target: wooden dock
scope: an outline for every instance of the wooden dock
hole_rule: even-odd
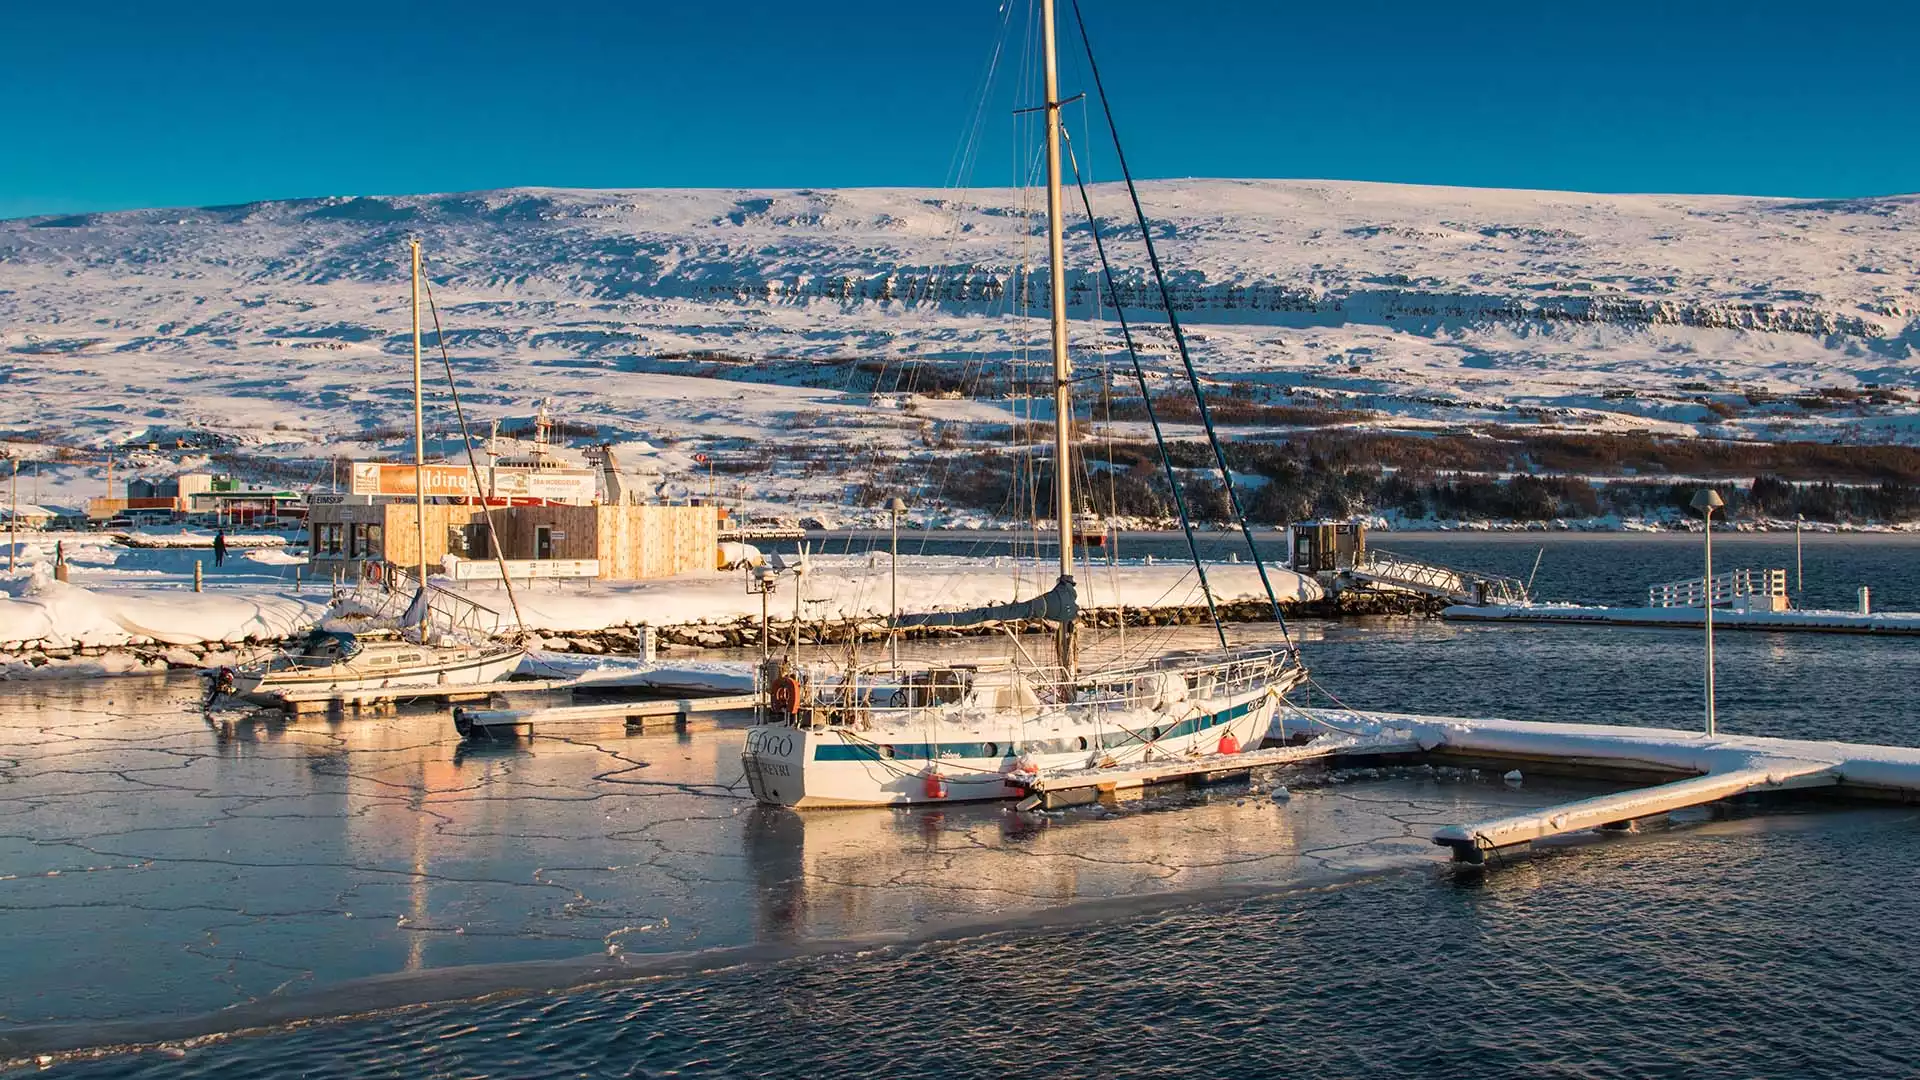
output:
[[[1346,737],[1412,744],[1417,753],[1371,755],[1488,768],[1519,768],[1540,774],[1602,778],[1656,784],[1486,821],[1443,826],[1432,835],[1433,843],[1450,848],[1456,861],[1479,864],[1496,855],[1523,851],[1541,839],[1595,829],[1624,828],[1639,820],[1742,795],[1819,788],[1845,797],[1877,801],[1920,802],[1920,748],[1719,734],[1711,736],[1683,730],[1460,718],[1299,708],[1282,717],[1283,730],[1292,736],[1337,729]],[[1357,743],[1334,751],[1342,756],[1370,753]]]
[[[479,683],[346,689],[327,687],[297,688],[277,692],[274,697],[279,707],[297,716],[317,712],[390,712],[401,703],[420,702],[454,703],[491,700],[495,694],[540,692],[571,688],[579,684],[577,679],[545,679],[541,680],[517,680]]]
[[[531,735],[537,727],[556,724],[601,723],[618,720],[633,728],[680,725],[696,714],[754,709],[761,699],[755,693],[688,698],[641,700],[583,705],[554,706],[534,709],[455,709],[455,728],[463,737],[476,738]]]

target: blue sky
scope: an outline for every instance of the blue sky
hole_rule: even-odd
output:
[[[0,216],[317,195],[463,190],[507,186],[810,186],[947,184],[1003,20],[998,0],[788,2],[466,3],[113,3],[0,0]],[[1508,3],[1083,0],[1137,174],[1148,176],[1310,177],[1587,190],[1844,196],[1920,190],[1920,4],[1713,2]],[[1011,0],[1016,29],[985,112],[975,184],[1011,181],[1014,93],[1028,0]],[[1067,63],[1066,92],[1088,87],[1080,63]]]

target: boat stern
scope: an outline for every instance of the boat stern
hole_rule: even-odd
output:
[[[788,724],[769,724],[748,728],[742,752],[742,766],[753,797],[763,803],[796,807],[802,805],[806,797],[805,766],[808,752],[809,732]]]

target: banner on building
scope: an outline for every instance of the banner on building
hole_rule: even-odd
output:
[[[468,466],[442,463],[419,466],[371,462],[353,462],[351,494],[367,496],[413,496],[416,491],[416,475],[425,494],[430,497],[475,498],[474,470]],[[596,473],[587,469],[533,469],[502,466],[482,466],[478,471],[486,486],[485,497],[499,499],[533,499],[579,505],[591,505],[597,492]]]

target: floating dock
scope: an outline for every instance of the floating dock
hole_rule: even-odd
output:
[[[585,705],[556,706],[533,709],[454,709],[454,722],[459,735],[471,738],[531,736],[537,726],[619,720],[631,727],[678,726],[697,713],[751,710],[760,702],[759,694],[742,694],[687,698],[642,700]]]
[[[1920,748],[1732,735],[1707,735],[1668,729],[1459,718],[1323,709],[1298,709],[1282,716],[1282,731],[1290,737],[1335,730],[1351,742],[1335,751],[1341,758],[1366,753],[1367,742],[1408,744],[1415,752],[1371,756],[1497,769],[1517,768],[1545,775],[1580,776],[1656,784],[1486,821],[1444,826],[1433,833],[1433,843],[1450,848],[1456,861],[1479,864],[1496,855],[1523,851],[1541,839],[1599,828],[1627,828],[1636,820],[1746,794],[1819,788],[1843,797],[1877,801],[1920,802]]]
[[[1480,606],[1460,605],[1444,608],[1440,615],[1446,620],[1482,623],[1538,623],[1687,628],[1700,629],[1704,621],[1703,608],[1646,608],[1537,604]],[[1894,612],[1863,614],[1857,612],[1810,610],[1750,611],[1716,609],[1713,618],[1715,630],[1752,630],[1778,632],[1810,632],[1910,636],[1920,635],[1920,613]]]
[[[1920,635],[1920,613],[1871,613],[1868,589],[1861,589],[1858,610],[1795,610],[1790,607],[1784,569],[1758,570],[1741,569],[1715,575],[1710,583],[1701,577],[1650,585],[1646,607],[1500,602],[1485,604],[1456,604],[1440,612],[1444,619],[1468,622],[1508,622],[1698,628],[1704,625],[1706,607],[1711,603],[1715,629],[1900,635]]]
[[[400,703],[422,701],[450,703],[490,700],[495,693],[541,692],[575,687],[581,683],[576,679],[545,679],[456,684],[344,689],[329,687],[294,688],[276,692],[273,696],[277,706],[296,715],[318,712],[390,712]]]
[[[1132,793],[1176,786],[1196,787],[1244,779],[1257,770],[1292,765],[1342,754],[1379,754],[1412,752],[1420,749],[1407,738],[1389,733],[1371,737],[1325,737],[1308,744],[1279,746],[1228,754],[1211,754],[1109,767],[1043,773],[1026,785],[1029,795],[1016,805],[1019,810],[1050,809],[1087,804]]]

